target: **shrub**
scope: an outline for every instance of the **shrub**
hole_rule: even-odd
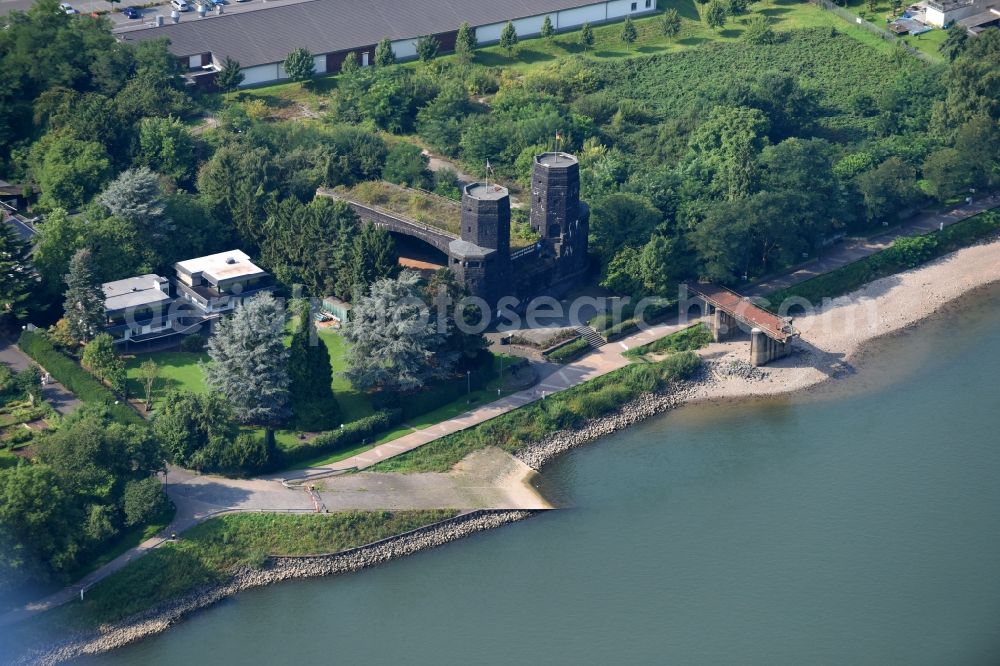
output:
[[[290,465],[311,459],[356,445],[365,440],[373,440],[377,434],[388,430],[403,421],[403,411],[397,408],[383,410],[349,423],[338,429],[320,434],[315,438],[292,449],[285,449],[280,452],[283,465]]]
[[[191,334],[189,335],[185,335],[180,344],[181,351],[198,353],[204,351],[207,341],[206,337],[200,334]]]
[[[590,350],[589,342],[581,337],[567,344],[560,347],[547,355],[547,360],[557,363],[567,363],[580,357]]]
[[[116,404],[116,399],[113,393],[74,361],[57,350],[45,336],[39,332],[24,330],[18,341],[18,346],[51,374],[59,382],[83,402],[105,405],[113,419],[123,423],[140,423],[141,419],[131,408],[124,404]]]

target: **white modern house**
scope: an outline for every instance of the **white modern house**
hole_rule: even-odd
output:
[[[153,274],[143,275],[105,283],[102,286],[105,298],[105,309],[107,317],[106,331],[118,342],[138,339],[155,334],[160,334],[172,328],[173,322],[170,306],[174,299],[170,295],[169,283],[166,278]]]
[[[415,59],[417,39],[422,36],[435,36],[443,53],[454,49],[458,27],[465,21],[473,27],[479,44],[498,43],[503,27],[511,20],[520,38],[538,35],[547,16],[557,31],[576,29],[587,23],[595,25],[656,12],[656,0],[424,0],[416,1],[376,0],[360,3],[353,0],[307,0],[231,13],[179,16],[173,21],[144,26],[127,26],[116,30],[120,40],[131,42],[168,38],[169,47],[189,71],[188,78],[198,86],[212,87],[215,75],[228,56],[241,64],[245,87],[287,79],[281,63],[292,50],[304,48],[314,55],[316,74],[337,72],[347,53],[355,52],[363,66],[373,62],[375,46],[384,38],[390,38],[397,60]]]
[[[204,315],[215,315],[231,311],[245,299],[266,291],[272,291],[274,287],[265,271],[254,264],[246,254],[238,249],[179,262],[174,265],[176,272],[175,284],[178,299],[190,304],[198,312]]]

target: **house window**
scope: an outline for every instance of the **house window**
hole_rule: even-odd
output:
[[[645,6],[647,9],[651,7],[652,1],[653,0],[645,0]]]
[[[632,4],[631,2],[631,11],[633,11],[633,12],[637,10],[637,2],[633,2]]]

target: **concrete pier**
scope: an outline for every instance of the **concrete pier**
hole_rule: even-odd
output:
[[[766,335],[764,331],[758,328],[754,328],[751,332],[751,348],[750,353],[752,366],[757,367],[765,365],[770,362],[786,356],[791,353],[792,343],[790,338],[784,342],[775,340]]]

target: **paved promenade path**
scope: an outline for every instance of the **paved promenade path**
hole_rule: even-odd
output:
[[[539,385],[476,408],[440,424],[410,434],[331,465],[262,478],[242,480],[200,474],[172,466],[167,473],[167,492],[177,509],[173,522],[159,535],[126,552],[73,585],[15,611],[0,615],[0,628],[78,598],[87,589],[168,540],[172,533],[179,533],[213,516],[236,512],[310,513],[347,510],[453,508],[540,509],[552,507],[528,482],[535,472],[498,448],[472,454],[449,473],[395,474],[365,472],[345,475],[344,470],[360,470],[455,432],[466,429],[512,410],[630,364],[623,352],[679,330],[685,325],[670,323],[656,326],[603,347],[546,375]]]
[[[887,248],[899,237],[919,235],[931,232],[1000,206],[1000,193],[981,198],[970,205],[963,205],[942,213],[923,213],[884,233],[869,238],[848,241],[831,250],[818,260],[810,262],[801,268],[759,282],[742,291],[745,295],[763,297],[831,271],[864,258]]]
[[[73,394],[60,384],[53,380],[43,388],[43,397],[59,415],[66,415],[73,411],[82,404]],[[13,372],[20,372],[32,365],[38,364],[9,340],[0,338],[0,361],[9,367]]]

